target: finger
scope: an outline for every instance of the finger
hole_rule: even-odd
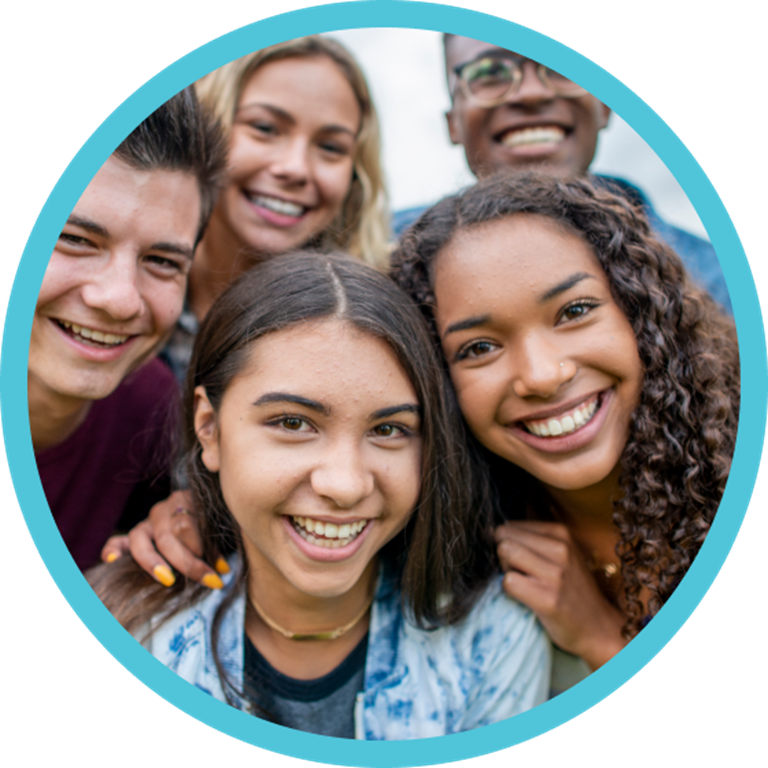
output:
[[[557,607],[557,595],[537,580],[519,572],[512,571],[505,574],[503,581],[503,588],[506,594],[531,609],[540,617],[547,617],[553,614]]]
[[[516,529],[514,533],[508,532],[506,536],[500,540],[497,546],[497,551],[501,560],[503,550],[508,551],[515,551],[515,547],[523,547],[549,563],[561,569],[566,568],[575,555],[576,550],[574,545],[570,539],[565,541],[542,534],[521,529]]]
[[[124,554],[129,553],[128,535],[116,535],[109,538],[103,548],[100,555],[102,562],[108,563],[112,563]]]
[[[552,563],[549,559],[533,549],[516,540],[507,539],[500,543],[497,548],[498,557],[503,571],[516,571],[543,583],[554,585],[558,583],[563,569]]]
[[[190,521],[193,517],[193,508],[191,495],[189,491],[183,490],[172,493],[170,497],[154,505],[151,510],[148,517],[155,541],[167,534],[181,538],[182,543],[199,558],[202,554],[202,547],[196,524]]]
[[[525,532],[563,541],[570,542],[572,538],[568,529],[565,525],[561,523],[529,520],[523,520],[519,521],[508,521],[495,529],[495,535],[497,542],[505,538],[514,537],[521,532]]]
[[[151,527],[146,522],[134,528],[129,535],[131,553],[142,568],[153,575],[158,581],[166,586],[170,586],[176,581],[171,567],[186,577],[212,589],[219,589],[223,587],[223,583],[217,573],[191,551],[178,539],[168,532],[153,541]]]

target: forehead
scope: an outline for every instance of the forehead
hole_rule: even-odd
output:
[[[518,55],[513,52],[495,45],[474,39],[461,36],[452,36],[447,39],[445,48],[446,66],[450,72],[458,65],[471,61],[485,54],[510,54],[514,56]]]
[[[540,215],[521,213],[499,220],[485,223],[459,232],[438,257],[435,268],[435,287],[439,311],[443,313],[467,302],[477,303],[479,312],[483,301],[492,297],[494,301],[521,301],[545,291],[565,276],[581,271],[587,272],[602,280],[607,279],[591,247],[577,234],[558,222]],[[493,307],[487,307],[482,311],[491,311]]]
[[[322,113],[316,117],[321,122],[324,116],[333,116],[338,121],[338,113],[352,113],[356,122],[359,117],[360,108],[354,89],[342,70],[332,59],[324,55],[311,56],[295,56],[266,62],[250,75],[241,91],[238,107],[242,108],[268,100],[270,104],[294,104],[303,107],[302,112],[316,113],[319,108]],[[308,102],[312,106],[311,110],[307,109]]]
[[[112,155],[92,179],[73,210],[73,216],[88,220],[107,231],[112,239],[144,239],[154,242],[169,240],[187,242],[191,248],[195,240],[199,224],[201,205],[200,191],[196,178],[190,173],[162,169],[146,171],[133,168]]]
[[[365,332],[340,319],[329,318],[301,323],[266,335],[254,342],[249,353],[249,360],[240,377],[250,380],[250,386],[266,390],[279,389],[321,401],[329,405],[348,409],[360,405],[369,408],[371,400],[382,401],[376,407],[403,401],[403,397],[416,403],[415,389],[391,346],[383,339]]]

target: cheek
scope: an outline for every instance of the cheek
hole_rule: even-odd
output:
[[[59,255],[55,251],[52,255],[41,285],[36,306],[39,308],[61,297],[78,286],[80,282],[78,277],[80,261]]]
[[[339,213],[350,190],[352,179],[353,167],[351,157],[348,162],[318,169],[316,176],[318,187],[324,202],[324,213],[329,224]]]
[[[164,335],[171,331],[179,317],[183,308],[183,304],[186,288],[186,278],[179,277],[178,279],[150,289],[144,292],[145,303],[150,307],[154,321],[155,331],[158,335]]]

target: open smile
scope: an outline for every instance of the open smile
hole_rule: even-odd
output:
[[[292,516],[291,521],[295,530],[304,540],[313,545],[334,549],[346,546],[355,540],[369,524],[370,520],[360,520],[349,523],[338,524],[300,516]]]
[[[609,389],[590,395],[576,404],[545,414],[539,418],[515,421],[507,425],[519,440],[543,452],[562,453],[579,449],[589,444],[600,432],[609,412],[614,393],[614,389]]]
[[[131,336],[127,335],[104,332],[59,319],[54,319],[54,321],[63,332],[80,343],[89,346],[99,349],[110,349],[124,344]]]
[[[283,199],[259,193],[244,190],[244,195],[251,204],[269,213],[273,214],[280,219],[284,218],[293,221],[301,218],[309,209],[308,207],[295,202],[288,201]]]
[[[560,415],[538,420],[522,421],[523,425],[528,432],[541,437],[555,437],[572,433],[585,426],[593,419],[598,407],[599,394],[594,394],[575,407],[569,409]]]

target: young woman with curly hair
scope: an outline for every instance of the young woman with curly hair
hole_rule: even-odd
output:
[[[623,198],[579,180],[525,174],[491,179],[437,204],[406,233],[393,257],[393,277],[420,305],[450,373],[458,402],[474,439],[476,459],[489,468],[497,482],[501,521],[495,536],[507,593],[535,611],[557,645],[595,669],[611,658],[665,603],[693,561],[712,523],[727,480],[737,429],[739,397],[739,360],[734,324],[688,277],[677,255],[653,236],[643,214]]]

